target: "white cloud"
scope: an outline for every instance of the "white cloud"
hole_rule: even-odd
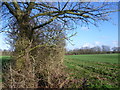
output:
[[[90,48],[94,46],[94,45],[89,43],[85,43],[82,47],[90,47]]]
[[[82,44],[84,45],[81,47],[90,47],[91,48],[95,46],[101,46],[103,44],[101,42],[97,41],[96,40],[93,44],[89,43]]]
[[[98,41],[97,41],[96,40],[95,45],[99,45],[98,46],[102,43]]]
[[[90,29],[87,27],[81,27],[81,30],[88,31]]]

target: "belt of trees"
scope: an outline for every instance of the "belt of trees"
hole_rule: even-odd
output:
[[[77,49],[66,51],[66,55],[73,55],[86,54],[105,54],[116,53],[120,53],[120,47],[115,47],[109,48],[111,47],[107,46],[102,45],[104,46],[99,47],[101,46],[96,46],[91,48],[89,47],[83,47],[79,49]]]

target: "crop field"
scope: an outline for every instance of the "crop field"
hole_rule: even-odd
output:
[[[82,83],[85,82],[86,83],[84,83],[85,87],[92,88],[118,88],[118,79],[120,79],[120,76],[118,74],[119,69],[118,64],[119,66],[118,61],[118,54],[93,54],[89,55],[67,55],[66,54],[64,63],[67,68],[66,67],[66,72],[68,72],[70,76],[71,77],[77,80],[81,80],[79,81],[82,82],[77,84],[75,84],[72,86],[73,88],[80,87],[81,84]],[[8,56],[0,56],[0,61],[8,62],[10,59],[10,57]],[[1,76],[2,73],[0,71],[0,76]],[[0,82],[2,81],[0,77],[0,81]],[[4,64],[3,62],[2,64]]]
[[[72,77],[76,78],[77,79],[86,80],[85,83],[86,87],[91,88],[118,88],[118,82],[119,84],[118,79],[120,78],[118,74],[119,69],[118,64],[119,66],[118,61],[118,54],[93,54],[91,55],[66,55],[65,58],[65,65],[67,66],[67,70],[71,76]],[[76,85],[73,86],[76,87]],[[79,87],[79,84],[78,85]]]
[[[0,82],[2,82],[1,73],[2,75],[2,67],[1,69],[2,65],[3,65],[7,62],[11,61],[10,60],[10,56],[0,56]]]

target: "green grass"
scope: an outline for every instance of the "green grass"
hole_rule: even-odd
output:
[[[0,56],[0,67],[1,67],[10,61],[10,56]],[[2,78],[0,77],[0,82],[2,82]],[[0,72],[0,76],[2,75],[2,72]],[[1,71],[1,70],[0,69],[0,71]]]
[[[68,59],[73,59],[83,61],[90,61],[99,62],[110,63],[114,64],[112,63],[118,63],[118,54],[90,54],[92,55],[89,54],[87,55],[70,55],[64,56]]]
[[[119,79],[118,74],[119,69],[118,66],[118,54],[94,54],[90,55],[66,55],[65,58],[65,65],[67,66],[67,70],[71,76],[75,78],[80,79],[86,78],[87,79],[87,83],[85,83],[89,86],[87,87],[98,88],[117,88],[118,86],[118,77]]]
[[[0,60],[9,60],[10,58],[10,56],[0,56]]]
[[[66,54],[64,63],[67,67],[66,70],[72,78],[76,79],[81,81],[81,83],[76,84],[70,87],[78,87],[76,88],[81,87],[81,85],[83,81],[84,78],[87,79],[87,83],[86,84],[88,88],[117,88],[118,86],[118,80],[120,77],[120,76],[118,76],[119,67],[118,66],[118,54],[92,54],[90,55],[67,55]],[[3,66],[5,61],[5,63],[7,62],[11,59],[10,58],[9,56],[0,56],[0,60],[2,60],[2,61]],[[1,78],[0,81],[1,83]]]
[[[10,56],[0,56],[0,63],[1,61],[0,68],[2,64],[3,66],[4,64],[9,62],[10,60]]]

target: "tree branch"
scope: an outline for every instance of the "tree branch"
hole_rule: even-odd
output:
[[[41,13],[37,14],[30,18],[31,19],[35,18],[36,17],[46,15],[51,16],[51,14],[55,14],[55,13],[59,14],[59,12],[61,16],[61,12],[63,14],[67,13],[65,14],[70,14],[77,15],[82,16],[80,15],[87,16],[82,14],[84,14],[90,12],[88,11],[76,10],[65,10],[63,11],[53,11]],[[78,12],[79,12],[79,13],[78,14]]]
[[[33,8],[33,6],[36,4],[34,2],[30,2],[28,5],[27,10],[25,11],[30,12],[27,14],[30,14]]]
[[[17,1],[15,0],[14,0],[13,4],[16,10],[20,10],[20,8]]]
[[[31,29],[33,30],[44,26],[45,25],[49,24],[50,23],[58,17],[59,16],[56,16],[54,17],[48,21],[43,24],[40,25],[33,28]]]
[[[11,14],[16,17],[17,17],[16,13],[15,13],[13,8],[6,2],[4,2],[4,6],[5,4]]]
[[[61,11],[63,11],[66,7],[69,2],[69,0],[65,3],[65,4]]]

